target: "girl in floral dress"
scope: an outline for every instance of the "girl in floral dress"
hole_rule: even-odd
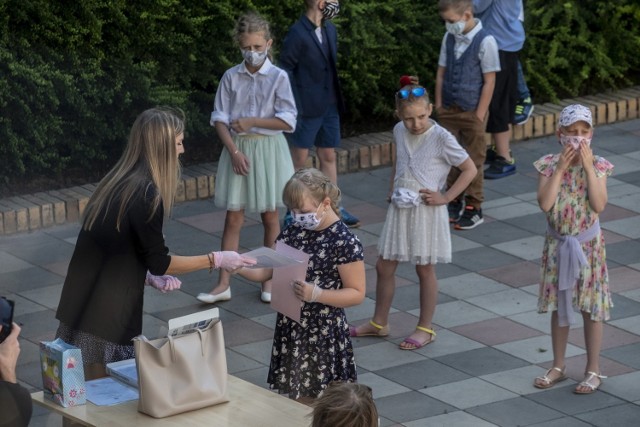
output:
[[[609,287],[604,238],[599,226],[599,214],[605,208],[607,201],[606,177],[612,173],[613,165],[602,157],[592,155],[590,144],[593,133],[591,112],[587,107],[576,104],[568,106],[561,112],[557,134],[563,149],[559,154],[543,156],[533,164],[539,172],[538,201],[542,210],[546,213],[548,224],[542,259],[542,273],[538,308],[539,312],[547,312],[548,308],[552,307],[551,328],[553,352],[553,367],[534,381],[534,387],[546,389],[567,378],[565,374],[565,355],[570,325],[573,321],[573,311],[580,311],[583,319],[587,358],[584,380],[573,391],[579,394],[590,394],[598,389],[604,376],[600,375],[599,360],[603,331],[602,321],[609,319],[612,305]]]
[[[329,178],[316,169],[309,168],[297,171],[286,185],[283,194],[283,200],[293,215],[293,224],[281,232],[277,239],[310,255],[305,282],[296,282],[292,284],[295,293],[303,302],[300,324],[278,312],[274,337],[268,381],[272,389],[304,403],[310,403],[333,381],[355,382],[357,378],[352,344],[344,308],[360,304],[365,297],[365,275],[362,246],[358,239],[340,219],[339,212],[340,190]],[[272,269],[243,269],[238,273],[247,279],[260,282],[271,278]]]

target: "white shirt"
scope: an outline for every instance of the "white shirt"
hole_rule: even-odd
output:
[[[497,43],[493,36],[487,35],[481,42],[478,54],[478,58],[481,63],[481,69],[483,73],[493,72],[497,72],[501,70]],[[455,36],[454,51],[456,60],[461,56],[471,43],[476,34],[483,28],[480,20],[474,18],[476,23],[475,27],[466,34]],[[442,67],[447,67],[447,57],[446,42],[449,33],[445,33],[442,41],[438,65]]]
[[[254,74],[250,73],[243,62],[229,69],[224,73],[217,90],[214,102],[214,109],[211,114],[210,125],[215,127],[215,122],[221,122],[229,126],[231,122],[239,118],[248,117],[271,118],[275,117],[281,119],[291,127],[292,133],[296,126],[297,111],[288,76],[285,71],[277,67],[267,58],[261,68]],[[248,134],[276,135],[283,131],[253,127],[249,130]],[[233,135],[233,130],[229,128]]]

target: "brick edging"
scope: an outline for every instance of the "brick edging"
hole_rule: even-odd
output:
[[[0,199],[0,236],[31,231],[60,224],[78,222],[95,187],[95,183],[74,187]],[[580,103],[588,106],[592,112],[595,126],[633,119],[640,118],[640,86],[628,88],[596,95],[562,100],[556,104],[548,103],[535,105],[533,114],[525,124],[512,127],[512,142],[551,135],[555,133],[558,116],[564,106],[574,103]],[[360,171],[392,164],[392,149],[393,139],[391,131],[359,135],[343,139],[337,151],[338,174]],[[205,163],[184,168],[175,202],[210,198],[214,195],[217,163]],[[316,158],[312,155],[308,158],[307,166],[316,166]],[[489,144],[491,136],[487,133],[487,141]]]

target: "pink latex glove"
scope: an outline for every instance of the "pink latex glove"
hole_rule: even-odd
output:
[[[155,288],[163,293],[166,293],[180,288],[182,282],[177,278],[173,276],[168,275],[158,276],[153,275],[147,272],[145,284]]]
[[[256,260],[252,258],[243,256],[233,251],[221,251],[217,252],[213,252],[214,262],[214,267],[223,269],[229,272],[232,272],[240,268],[250,266],[256,264]]]

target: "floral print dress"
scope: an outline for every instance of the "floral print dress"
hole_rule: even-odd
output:
[[[283,315],[278,313],[274,336],[268,382],[271,388],[294,399],[305,397],[316,397],[333,381],[344,381],[355,382],[357,378],[354,354],[347,321],[344,309],[317,303],[309,303],[305,302],[301,310],[301,320],[300,324]],[[341,289],[342,283],[338,270],[339,265],[363,260],[363,249],[358,239],[342,221],[337,221],[326,229],[317,231],[311,231],[292,225],[285,229],[277,239],[310,255],[306,278],[307,283],[315,284],[324,289]]]
[[[610,308],[613,306],[609,287],[604,236],[601,231],[598,236],[592,240],[581,244],[587,262],[574,286],[572,306],[590,314],[591,320],[601,321],[610,319]],[[553,207],[546,215],[548,224],[560,234],[575,236],[591,227],[599,218],[598,213],[591,209],[588,198],[586,174],[582,165],[568,167],[562,178],[559,194]],[[538,312],[547,312],[550,306],[553,311],[558,309],[558,283],[557,250],[560,243],[547,232],[543,249],[541,269],[541,279],[538,306]],[[544,156],[534,163],[535,168],[546,177],[551,177],[559,160],[559,154]],[[594,156],[595,173],[598,178],[612,174],[613,165],[602,157]]]

